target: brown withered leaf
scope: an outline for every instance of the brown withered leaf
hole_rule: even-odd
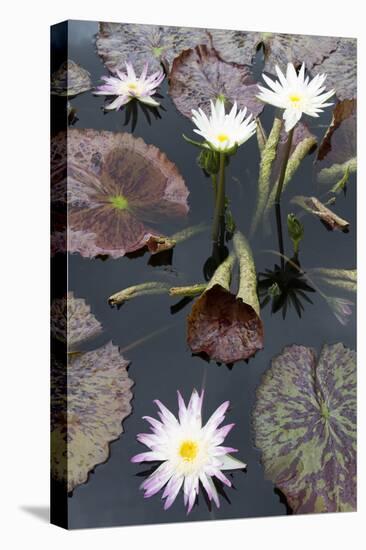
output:
[[[259,304],[256,292],[256,275],[252,255],[248,243],[243,236],[236,234],[234,238],[236,253],[239,259],[240,275],[240,283],[237,297],[230,292],[231,275],[235,259],[234,255],[230,255],[217,269],[207,287],[194,304],[187,321],[187,340],[192,352],[197,354],[202,353],[219,362],[230,364],[242,360],[247,360],[263,347],[263,326],[259,316]]]
[[[61,96],[73,97],[91,89],[92,87],[92,83],[90,73],[85,69],[73,61],[69,59],[62,64],[57,71],[54,72],[51,77],[51,94]]]

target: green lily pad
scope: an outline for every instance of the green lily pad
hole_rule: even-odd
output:
[[[51,79],[51,92],[53,95],[73,97],[91,89],[92,85],[91,77],[89,72],[78,64],[69,59],[61,65],[59,69],[52,74]]]
[[[209,113],[210,100],[215,100],[219,97],[223,98],[226,104],[230,106],[236,101],[240,108],[247,107],[249,113],[256,117],[263,109],[263,104],[256,97],[258,93],[258,87],[252,76],[250,68],[244,65],[226,62],[221,59],[215,49],[203,45],[183,52],[174,60],[169,81],[169,92],[178,110],[185,116],[191,118],[193,109],[201,108]]]
[[[161,68],[162,63],[168,71],[174,58],[182,51],[200,44],[209,43],[209,37],[205,29],[198,29],[150,25],[141,25],[122,23],[109,23],[101,22],[96,40],[97,51],[104,63],[111,72],[123,68],[126,61],[132,62],[135,69],[140,72],[147,61],[151,72]]]
[[[284,348],[281,354],[274,358],[271,366],[265,374],[257,391],[256,402],[253,412],[253,422],[256,446],[262,451],[262,461],[266,475],[285,496],[294,513],[351,511],[356,509],[356,353],[340,344],[324,345],[318,359],[314,350],[303,346],[294,345]]]

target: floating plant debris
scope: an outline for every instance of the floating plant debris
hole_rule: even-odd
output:
[[[90,74],[88,71],[73,61],[69,59],[61,65],[59,69],[51,76],[51,93],[55,95],[62,96],[73,97],[91,89],[92,85]]]
[[[318,181],[323,184],[335,184],[331,191],[336,193],[338,190],[342,190],[342,179],[344,188],[350,175],[354,173],[357,167],[356,150],[356,117],[357,109],[356,100],[345,100],[337,104],[333,112],[333,116],[332,121],[327,131],[319,148],[317,157]]]
[[[187,340],[192,352],[196,354],[202,353],[217,361],[229,364],[250,358],[259,350],[263,348],[263,327],[260,318],[260,309],[256,289],[256,274],[252,256],[248,242],[242,235],[235,233],[234,239],[236,254],[239,260],[240,274],[239,290],[236,297],[230,291],[231,274],[235,260],[234,255],[230,255],[216,270],[212,278],[204,291],[194,304],[188,317]]]
[[[256,403],[253,412],[253,423],[255,434],[255,443],[262,453],[262,461],[266,475],[285,496],[294,513],[351,511],[356,509],[356,353],[340,344],[324,345],[318,359],[313,349],[295,345],[284,348],[281,354],[274,358],[271,366],[264,375],[257,391]]]
[[[209,37],[204,29],[195,29],[149,25],[141,25],[121,23],[108,23],[102,22],[99,26],[96,42],[97,51],[106,66],[112,73],[124,66],[125,61],[131,61],[137,69],[142,70],[144,64],[148,61],[150,70],[158,70],[163,64],[167,72],[173,60],[182,51],[200,44],[209,43]]]
[[[329,230],[339,229],[340,230],[347,233],[349,230],[349,222],[345,220],[336,214],[315,197],[296,196],[290,201],[304,208],[308,212],[318,217],[324,224]]]
[[[65,333],[65,319],[69,320],[67,340],[68,348],[75,350],[68,353],[67,365],[56,359],[52,362],[51,406],[52,470],[54,479],[67,485],[67,491],[71,492],[75,487],[87,481],[89,472],[97,465],[107,460],[109,455],[109,443],[119,437],[123,430],[122,422],[131,412],[132,386],[133,382],[128,376],[127,369],[129,362],[122,357],[116,346],[109,342],[97,349],[85,352],[78,350],[78,345],[101,332],[101,325],[91,313],[89,307],[84,300],[75,298],[73,293],[69,293],[67,299],[61,300],[54,304],[55,318],[53,332],[64,339]],[[61,325],[56,329],[57,321]]]
[[[248,113],[257,116],[263,109],[263,104],[255,97],[258,93],[257,83],[253,79],[250,68],[248,67],[222,61],[215,50],[204,45],[200,45],[195,48],[183,52],[174,60],[169,81],[169,92],[177,108],[185,116],[192,117],[192,109],[202,108],[208,114],[211,100],[222,99],[229,107],[236,102],[239,108],[247,107]]]
[[[107,255],[116,258],[144,247],[151,237],[161,238],[160,231],[149,228],[160,218],[172,218],[184,216],[188,211],[187,197],[188,190],[175,165],[155,146],[146,144],[141,138],[134,138],[131,134],[85,129],[69,129],[67,143],[68,154],[67,171],[68,191],[68,221],[69,225],[68,248],[69,252],[77,252],[86,257],[94,257],[98,255]],[[55,207],[66,200],[65,193],[66,163],[63,157],[66,153],[65,136],[60,133],[52,142],[53,153],[52,196]]]

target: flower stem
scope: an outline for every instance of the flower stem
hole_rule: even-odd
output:
[[[222,221],[224,216],[225,196],[225,153],[220,153],[219,175],[219,179],[216,197],[216,200],[212,233],[212,239],[214,243],[217,243],[219,239],[219,235],[220,225],[222,225]]]
[[[284,155],[283,161],[277,187],[275,198],[275,204],[279,204],[283,187],[284,182],[286,173],[286,170],[290,154],[292,144],[294,129],[293,127],[288,134]]]

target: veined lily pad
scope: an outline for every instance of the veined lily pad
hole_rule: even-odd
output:
[[[333,117],[332,122],[325,135],[319,149],[317,161],[318,175],[318,181],[323,184],[335,183],[340,180],[347,174],[351,174],[355,172],[357,168],[356,149],[356,100],[345,100],[337,104],[333,112]]]
[[[152,236],[161,237],[160,231],[151,229],[150,224],[156,223],[160,218],[184,216],[188,211],[187,197],[188,190],[175,165],[155,146],[146,144],[141,138],[134,138],[131,134],[117,133],[87,129],[69,129],[67,137],[67,194],[69,235],[68,250],[90,258],[99,255],[107,255],[117,258],[143,247]],[[66,153],[65,138],[64,134],[60,134],[51,142],[54,150],[52,168],[53,204],[66,201],[66,164],[61,155]]]
[[[282,70],[286,69],[287,63],[292,63],[296,66],[300,66],[304,62],[307,70],[311,72],[315,65],[319,65],[335,51],[339,42],[339,38],[334,37],[273,33],[262,33],[260,40],[264,46],[265,61],[264,70],[275,75],[275,66],[278,65]],[[314,72],[325,72],[317,68]]]
[[[337,48],[328,56],[324,57],[322,62],[317,62],[313,70],[314,73],[327,73],[327,78],[326,83],[328,88],[334,88],[338,99],[340,100],[356,98],[357,90],[357,44],[356,39],[350,38],[338,38]]]
[[[90,74],[88,71],[73,61],[69,59],[61,65],[59,69],[51,75],[51,93],[55,95],[72,97],[89,90],[92,88],[92,84]]]
[[[104,63],[111,72],[123,67],[126,61],[132,62],[135,69],[142,70],[145,63],[149,63],[150,70],[158,70],[162,63],[168,71],[172,60],[182,51],[200,44],[209,43],[209,37],[205,29],[197,29],[150,25],[140,25],[121,23],[109,23],[101,22],[96,41],[97,51]]]
[[[211,44],[218,53],[221,59],[225,61],[240,64],[251,65],[257,48],[262,40],[262,33],[245,31],[218,29],[209,29],[209,34],[211,38]]]
[[[87,480],[89,472],[97,465],[107,460],[109,455],[109,443],[119,437],[123,430],[122,422],[131,412],[132,382],[127,373],[129,362],[122,357],[117,348],[111,341],[95,350],[84,352],[78,349],[86,339],[90,339],[100,333],[102,326],[90,312],[90,308],[83,299],[77,299],[71,291],[65,299],[56,300],[53,305],[53,332],[56,337],[68,344],[67,365],[56,359],[52,361],[51,402],[52,474],[54,479],[66,485],[68,493]]]
[[[263,105],[256,97],[258,90],[256,82],[252,78],[250,67],[222,61],[216,51],[212,48],[202,45],[190,50],[184,51],[174,60],[170,76],[169,87],[169,92],[178,110],[187,117],[192,117],[191,109],[201,108],[207,112],[211,100],[215,100],[219,97],[223,98],[228,104],[232,104],[236,101],[240,108],[247,107],[249,112],[256,116],[263,110]]]
[[[240,274],[239,290],[237,296],[233,295],[230,291],[231,274],[235,259],[233,255],[229,256],[216,270],[212,278],[203,292],[193,305],[192,310],[187,320],[188,326],[187,337],[188,343],[193,353],[203,353],[214,360],[228,364],[247,359],[263,348],[263,327],[260,318],[260,309],[256,289],[256,274],[252,256],[249,245],[244,237],[237,233],[234,237],[236,253],[239,260]]]
[[[262,460],[266,475],[282,491],[294,513],[353,511],[356,505],[356,353],[340,344],[324,346],[317,361],[316,352],[308,347],[293,345],[285,348],[280,355],[273,359],[271,367],[265,374],[257,391],[257,398],[253,413],[256,446],[262,451]]]
[[[102,326],[100,323],[90,311],[90,306],[86,303],[84,299],[79,298],[75,298],[73,292],[68,292],[67,297],[54,300],[51,307],[51,330],[54,337],[63,342],[68,344],[69,348],[93,338],[102,333]]]

